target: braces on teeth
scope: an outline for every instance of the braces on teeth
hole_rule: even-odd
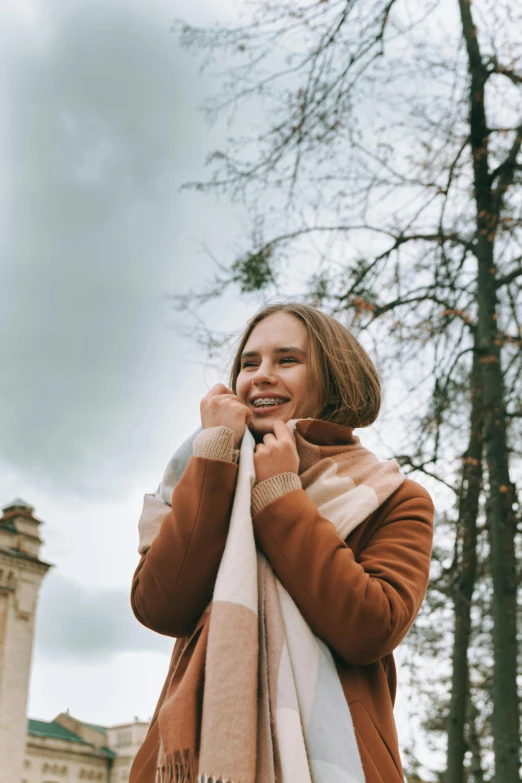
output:
[[[253,402],[254,407],[268,407],[273,406],[282,403],[286,401],[280,398],[275,399],[271,398],[261,398]]]

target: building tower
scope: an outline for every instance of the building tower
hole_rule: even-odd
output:
[[[34,628],[39,588],[45,575],[52,565],[39,559],[39,553],[42,542],[38,529],[42,522],[33,516],[34,507],[18,498],[2,509],[3,513],[0,519],[0,766],[2,783],[20,783],[27,735],[27,705],[33,647]]]

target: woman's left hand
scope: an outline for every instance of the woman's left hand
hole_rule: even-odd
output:
[[[274,433],[267,433],[263,438],[263,442],[256,445],[254,452],[254,463],[256,475],[256,485],[264,480],[285,472],[293,472],[298,473],[299,463],[299,458],[294,438],[283,421],[276,420],[274,424]]]

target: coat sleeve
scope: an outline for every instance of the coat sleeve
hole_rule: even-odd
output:
[[[350,664],[367,665],[379,660],[398,646],[412,625],[424,599],[428,582],[433,536],[434,507],[429,494],[415,482],[407,480],[379,510],[379,521],[370,539],[356,561],[353,551],[338,535],[332,523],[323,517],[314,503],[302,488],[286,493],[264,507],[254,518],[254,528],[257,542],[264,552],[280,582],[292,597],[311,629]]]
[[[238,469],[238,465],[228,461],[192,456],[172,494],[172,506],[161,523],[160,529],[147,552],[142,555],[133,576],[131,592],[131,607],[136,617],[143,625],[160,634],[175,637],[188,636],[211,599],[219,566],[226,543]]]

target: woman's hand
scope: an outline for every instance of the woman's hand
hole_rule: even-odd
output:
[[[237,449],[241,441],[246,427],[251,421],[253,413],[247,406],[243,404],[235,394],[223,384],[216,384],[203,398],[200,404],[201,421],[203,429],[219,426],[227,427],[234,432],[234,448]]]
[[[276,420],[274,424],[274,434],[268,433],[263,437],[263,442],[256,445],[254,453],[254,463],[256,475],[256,485],[264,480],[285,472],[298,472],[299,464],[299,458],[294,438],[283,421]]]

